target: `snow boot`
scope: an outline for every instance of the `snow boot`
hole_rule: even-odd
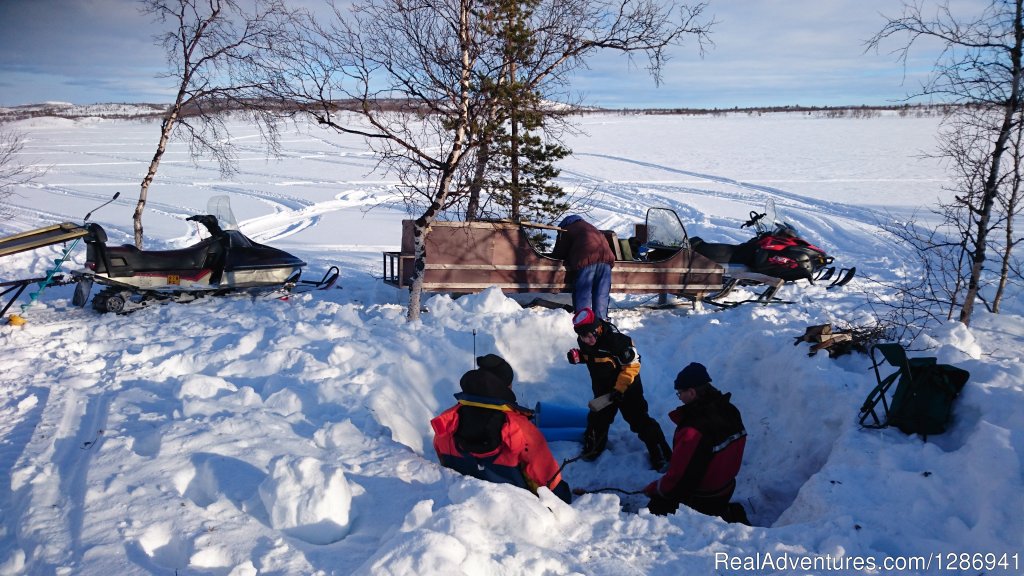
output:
[[[662,439],[652,442],[647,445],[651,469],[663,473],[667,471],[671,457],[671,449],[663,437]]]
[[[591,462],[597,459],[605,449],[607,444],[607,436],[598,438],[596,433],[592,430],[587,430],[584,436],[583,449],[581,455],[581,459],[588,462]]]
[[[672,450],[671,446],[667,443],[666,438],[659,424],[654,419],[649,419],[638,435],[641,440],[647,448],[651,469],[661,472],[667,469],[671,455]]]

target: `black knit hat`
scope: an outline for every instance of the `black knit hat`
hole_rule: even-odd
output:
[[[674,389],[681,390],[691,388],[695,388],[710,383],[711,379],[706,369],[702,364],[694,362],[690,364],[680,371],[674,381]]]
[[[508,402],[516,402],[516,397],[511,388],[492,372],[485,369],[475,369],[467,372],[460,378],[460,387],[463,393],[472,395],[499,399]]]
[[[481,369],[491,373],[501,380],[505,385],[511,387],[514,379],[514,372],[509,363],[499,356],[492,354],[488,354],[483,356],[478,356],[476,359],[477,366]]]

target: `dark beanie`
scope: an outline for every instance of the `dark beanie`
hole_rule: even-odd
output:
[[[561,228],[565,228],[570,225],[576,222],[583,220],[582,216],[576,215],[571,215],[566,217],[560,222],[559,227]]]
[[[674,382],[674,389],[679,390],[698,387],[710,383],[711,379],[706,369],[702,364],[694,362],[689,364],[682,370],[678,374]]]
[[[485,369],[475,369],[467,372],[460,378],[460,387],[464,393],[472,395],[499,399],[508,402],[516,402],[516,397],[513,391],[497,376],[492,372]]]
[[[507,386],[511,387],[514,379],[514,372],[509,363],[499,356],[492,354],[488,354],[483,356],[478,356],[476,359],[477,366],[481,369],[491,373],[504,383]]]

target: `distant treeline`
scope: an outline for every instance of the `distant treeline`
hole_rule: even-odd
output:
[[[904,117],[925,117],[945,115],[955,105],[943,104],[902,104],[900,105],[878,106],[861,105],[857,106],[808,106],[794,105],[765,107],[701,108],[646,108],[607,110],[587,110],[605,113],[620,113],[626,115],[674,115],[719,116],[741,114],[756,116],[764,114],[787,113],[796,113],[825,118],[870,118],[892,113]]]
[[[564,107],[564,114],[672,115],[717,116],[743,114],[751,116],[782,113],[797,114],[826,118],[867,118],[878,117],[884,114],[894,114],[901,117],[921,117],[944,116],[956,105],[942,104],[903,104],[887,106],[804,106],[800,105],[757,107],[707,108],[637,108]],[[71,119],[94,117],[146,120],[160,118],[166,113],[168,106],[163,104],[110,103],[106,104],[76,105],[64,103],[46,103],[4,108],[0,108],[0,123],[39,117],[53,117]],[[207,103],[205,112],[225,113],[240,110],[242,106],[223,103]],[[418,110],[399,100],[378,101],[380,108],[414,112]],[[278,102],[268,106],[275,108],[286,114],[302,112],[301,106]],[[356,110],[358,105],[353,102],[338,101],[337,110]],[[200,110],[188,110],[185,115],[196,114]]]

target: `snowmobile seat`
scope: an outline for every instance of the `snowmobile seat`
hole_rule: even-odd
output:
[[[739,245],[720,243],[711,243],[703,241],[701,237],[695,237],[690,240],[692,248],[698,253],[720,264],[740,264],[748,267],[753,263],[755,247],[749,243],[744,243]]]
[[[132,245],[106,246],[107,236],[103,228],[99,224],[93,223],[88,226],[90,234],[85,239],[87,246],[87,264],[97,273],[103,273],[113,277],[129,277],[137,273],[154,272],[194,272],[213,263],[222,262],[225,250],[223,237],[209,238],[187,248],[175,250],[157,251],[140,250]]]
[[[87,228],[89,234],[85,239],[86,243],[95,242],[107,243],[108,238],[102,226],[96,223],[90,223]]]
[[[124,272],[133,273],[163,271],[193,271],[203,268],[207,261],[207,256],[212,245],[220,245],[220,240],[211,238],[184,249],[153,251],[140,250],[132,245],[124,245],[116,247],[107,247],[107,256],[115,269],[122,268]]]
[[[110,263],[106,256],[106,244],[108,238],[102,226],[96,223],[91,223],[86,227],[89,233],[84,239],[87,246],[87,254],[86,259],[87,265],[99,273],[105,273],[110,267]]]
[[[902,346],[897,343],[885,343],[872,346],[871,355],[876,384],[860,409],[860,425],[873,429],[895,426],[907,434],[919,433],[923,436],[944,432],[950,418],[952,403],[968,380],[970,373],[955,366],[938,364],[935,357],[917,358],[908,358]],[[876,350],[886,362],[897,369],[883,378],[879,370],[882,360],[876,358]],[[886,397],[889,390],[895,382],[896,386],[891,402]],[[877,407],[880,402],[882,406],[882,416],[878,414]],[[872,423],[864,424],[870,416]]]
[[[724,264],[729,263],[736,246],[722,243],[711,243],[703,241],[701,237],[695,237],[691,239],[691,245],[695,251],[717,263]]]

